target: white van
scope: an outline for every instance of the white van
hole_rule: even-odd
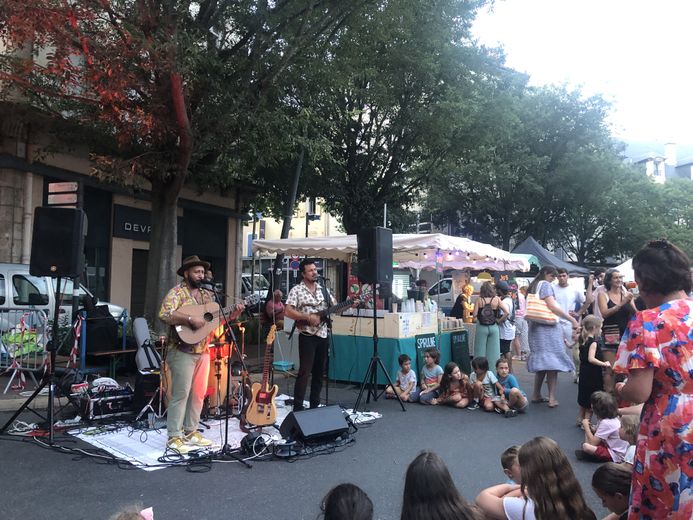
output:
[[[19,264],[0,263],[0,331],[4,331],[14,326],[23,311],[43,311],[49,319],[53,319],[56,300],[56,284],[57,280],[46,276],[39,277],[31,275],[29,271],[29,265]],[[59,310],[59,322],[71,321],[73,283],[71,279],[61,279],[60,295],[58,297],[61,303]],[[108,306],[109,311],[116,319],[120,317],[125,308],[106,302],[99,302]],[[80,284],[78,291],[81,307],[87,298],[95,298],[85,287]]]

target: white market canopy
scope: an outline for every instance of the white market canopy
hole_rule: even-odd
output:
[[[518,270],[527,272],[530,267],[526,257],[513,254],[495,247],[468,239],[436,233],[437,234],[393,234],[393,261],[398,263],[400,267],[409,267],[421,269],[435,269],[437,254],[445,268],[460,269]],[[252,251],[261,255],[284,254],[323,258],[349,262],[358,252],[357,235],[267,240],[253,240]]]
[[[635,281],[634,275],[634,271],[632,267],[632,258],[626,261],[615,268],[621,274],[623,278],[622,278],[624,282]]]

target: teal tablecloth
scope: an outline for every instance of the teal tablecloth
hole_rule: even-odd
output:
[[[373,337],[334,335],[334,348],[330,357],[329,376],[332,380],[354,382],[358,383],[362,382],[373,354]],[[416,367],[416,358],[415,337],[401,339],[383,338],[378,338],[378,354],[393,381],[399,369],[398,358],[400,354],[407,353],[412,360],[412,366],[419,374],[421,369]],[[437,344],[441,352],[440,366],[444,367],[451,359],[451,332],[444,332],[436,337]],[[386,385],[387,381],[381,369],[377,370],[377,384]]]

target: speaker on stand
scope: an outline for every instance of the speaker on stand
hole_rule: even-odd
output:
[[[361,282],[372,284],[374,297],[373,312],[373,354],[363,381],[354,407],[354,411],[358,411],[364,393],[367,389],[366,403],[370,402],[371,396],[375,402],[383,392],[378,393],[377,384],[377,375],[378,367],[382,370],[389,385],[395,388],[391,378],[378,354],[377,317],[377,311],[375,303],[379,285],[390,287],[393,279],[392,261],[393,245],[391,229],[380,227],[363,229],[357,234],[358,254],[358,277]],[[406,409],[398,394],[395,394],[404,412]]]
[[[56,295],[60,293],[60,283],[62,277],[77,278],[83,270],[83,253],[86,217],[83,210],[73,208],[37,207],[34,214],[34,220],[30,264],[30,274],[34,276],[49,276],[56,279]],[[34,392],[0,429],[0,433],[4,433],[26,408],[45,420],[42,415],[29,406],[47,385],[48,387],[48,413],[49,445],[54,446],[54,417],[55,369],[60,301],[55,301],[51,336],[46,345],[50,358],[49,369]]]

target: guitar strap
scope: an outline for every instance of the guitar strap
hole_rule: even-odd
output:
[[[328,309],[330,308],[331,301],[330,298],[329,293],[325,285],[321,285],[321,288],[324,299]],[[332,321],[330,316],[329,314],[325,316],[326,320],[326,321],[328,329],[328,333],[331,334]]]

